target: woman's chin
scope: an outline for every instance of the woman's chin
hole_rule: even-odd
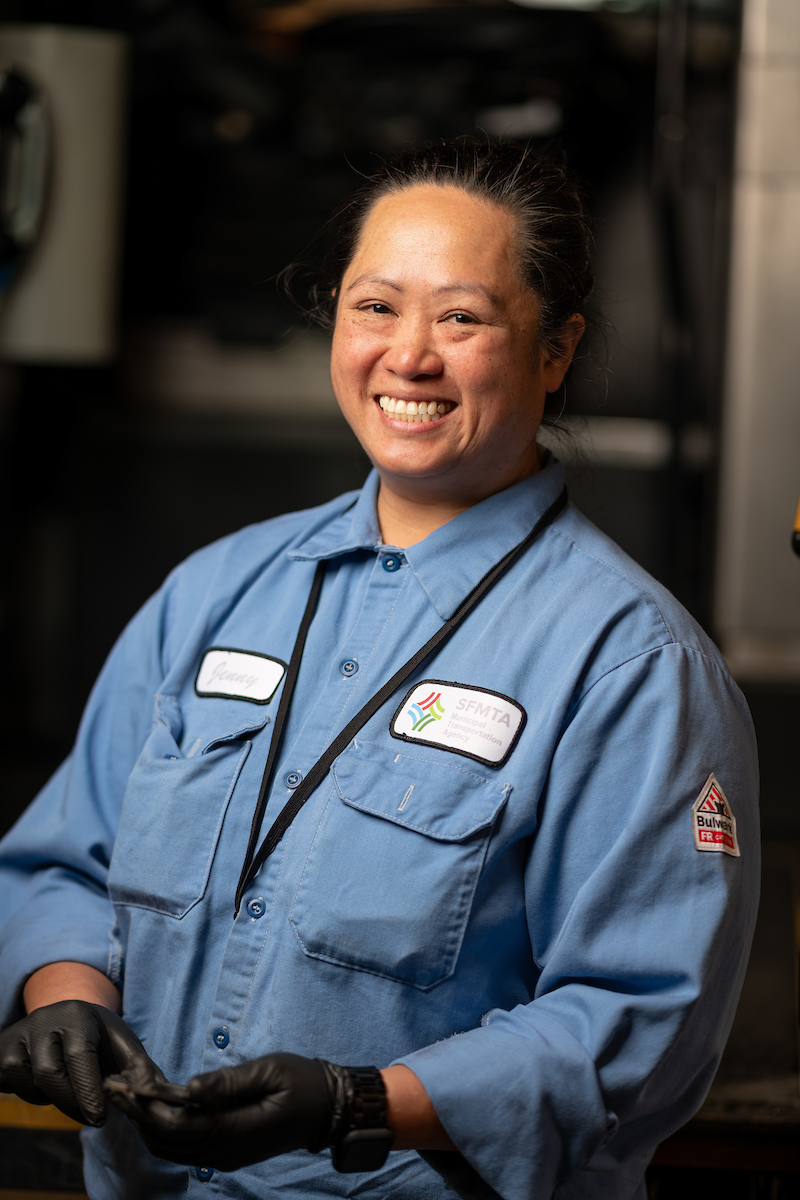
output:
[[[370,456],[381,477],[387,480],[407,481],[409,483],[431,481],[456,480],[461,473],[459,459],[453,456],[429,451],[425,452],[425,447],[410,447],[408,448],[397,448],[392,452],[381,453]]]

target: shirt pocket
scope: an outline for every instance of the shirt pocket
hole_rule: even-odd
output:
[[[352,743],[332,767],[333,787],[305,865],[290,918],[302,950],[310,957],[376,974],[426,991],[453,974],[494,823],[512,788],[435,758],[413,757],[365,742]]]
[[[207,721],[204,735],[185,756],[178,745],[182,730],[182,715],[175,697],[157,696],[154,726],[128,781],[110,864],[107,887],[113,903],[142,908],[177,918],[183,917],[204,895],[222,825],[233,790],[251,746],[250,737],[266,725],[268,718],[263,712],[231,729],[231,713],[221,716],[218,730],[210,732]]]

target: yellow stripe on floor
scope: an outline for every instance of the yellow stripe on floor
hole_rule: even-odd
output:
[[[52,1106],[41,1106],[31,1105],[14,1096],[0,1095],[0,1127],[4,1127],[58,1130],[79,1130],[82,1126]],[[36,1196],[44,1197],[46,1193],[36,1194],[25,1192],[24,1196],[29,1200],[36,1200]],[[0,1188],[0,1196],[24,1195],[21,1193],[4,1191]],[[63,1197],[68,1194],[55,1194]]]

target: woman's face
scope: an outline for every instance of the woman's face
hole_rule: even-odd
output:
[[[547,392],[559,388],[572,352],[557,360],[538,350],[537,297],[520,279],[515,259],[513,219],[503,210],[452,187],[419,186],[379,199],[367,218],[357,250],[342,280],[333,339],[332,382],[341,409],[380,474],[383,484],[400,494],[448,498],[473,504],[539,469],[535,440]]]

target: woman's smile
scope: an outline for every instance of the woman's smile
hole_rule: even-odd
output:
[[[379,406],[390,420],[396,421],[407,424],[424,424],[429,425],[440,420],[455,407],[451,401],[422,400],[406,399],[385,395],[380,395],[375,398]]]

